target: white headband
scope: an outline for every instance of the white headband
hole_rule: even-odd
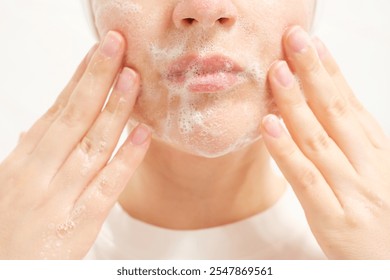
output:
[[[82,7],[85,14],[87,18],[87,21],[91,31],[92,31],[96,38],[98,38],[98,33],[96,29],[96,27],[94,23],[94,17],[92,12],[91,1],[89,0],[81,0]],[[313,33],[318,29],[319,23],[322,16],[323,8],[324,10],[325,1],[321,0],[316,0],[316,2],[314,18],[311,31]]]

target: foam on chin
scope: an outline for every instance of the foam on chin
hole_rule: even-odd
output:
[[[162,79],[157,87],[144,83],[142,93],[144,99],[152,100],[156,98],[163,89],[167,95],[168,103],[165,117],[160,120],[158,126],[153,126],[155,138],[168,144],[178,149],[194,155],[210,158],[219,157],[238,150],[260,139],[259,126],[262,118],[269,110],[269,101],[265,92],[265,79],[266,75],[260,62],[254,61],[253,57],[249,55],[245,57],[236,53],[229,52],[224,49],[208,45],[207,48],[196,49],[196,53],[206,57],[211,54],[223,55],[231,58],[246,66],[240,77],[247,87],[239,85],[235,88],[226,92],[208,93],[194,93],[189,91],[186,86],[170,83]],[[150,44],[150,54],[154,63],[153,69],[167,69],[168,64],[185,54],[185,47],[183,43],[171,48],[161,48],[154,44]],[[160,71],[160,77],[164,77],[167,73]]]
[[[230,31],[229,37],[223,32],[211,33],[173,32],[167,33],[165,38],[159,38],[159,32],[148,37],[138,36],[151,29],[157,29],[156,18],[146,11],[146,7],[141,6],[136,1],[112,0],[95,1],[94,11],[97,19],[97,26],[102,35],[109,29],[114,28],[122,31],[133,49],[142,50],[142,63],[148,66],[142,68],[140,64],[134,64],[130,58],[126,64],[139,67],[142,83],[142,92],[135,107],[131,122],[143,122],[152,128],[155,139],[187,153],[209,158],[215,158],[236,151],[249,145],[260,138],[259,126],[263,117],[273,110],[272,101],[266,91],[266,72],[269,62],[259,59],[264,49],[269,49],[268,45],[258,46],[258,37],[267,39],[264,44],[268,43],[276,34],[263,34],[274,29],[270,26],[256,26],[256,22],[240,18],[236,27]],[[231,91],[212,93],[194,93],[188,91],[186,85],[179,86],[168,82],[164,79],[166,69],[171,62],[190,52],[205,57],[216,54],[228,57],[236,61],[245,68],[239,78],[244,82]],[[236,42],[231,42],[232,38],[239,38],[246,42],[245,49],[241,49]],[[187,75],[194,75],[197,69],[192,69]],[[114,20],[112,14],[119,15]],[[248,44],[248,42],[256,42],[256,44]]]

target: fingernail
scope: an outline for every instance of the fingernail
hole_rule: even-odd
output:
[[[283,130],[282,126],[278,118],[274,115],[269,115],[265,117],[263,121],[263,125],[267,134],[268,134],[274,138],[279,138],[282,136]]]
[[[132,88],[133,87],[136,75],[134,71],[129,68],[125,67],[122,71],[119,76],[115,87],[116,89],[117,90],[123,93],[125,93],[129,92]]]
[[[317,37],[315,37],[314,39],[313,37],[313,42],[316,49],[319,57],[321,60],[324,59],[327,53],[326,47],[325,46],[321,40]]]
[[[148,127],[145,125],[141,124],[137,126],[132,133],[131,140],[131,142],[135,145],[140,146],[144,144],[147,140],[149,137],[150,132]]]
[[[118,53],[119,52],[122,39],[121,38],[116,32],[110,31],[109,31],[105,37],[105,38],[101,46],[101,50],[104,55],[108,57],[115,57]]]
[[[287,88],[291,87],[294,81],[294,77],[285,61],[280,61],[277,67],[275,74],[276,79],[281,86]]]
[[[307,33],[301,27],[297,26],[291,30],[289,35],[288,36],[287,42],[290,48],[295,52],[300,53],[305,52],[308,48],[311,39]]]

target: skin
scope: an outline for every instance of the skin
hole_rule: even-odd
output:
[[[120,137],[120,133],[124,129],[137,96],[139,85],[139,76],[129,68],[121,68],[125,47],[125,41],[119,33],[111,32],[99,46],[95,46],[80,65],[73,77],[51,108],[26,132],[15,149],[0,165],[0,222],[0,259],[78,259],[84,257],[91,246],[105,218],[134,171],[142,160],[150,143],[150,133],[148,128],[142,125],[138,126],[128,138],[110,163],[108,162]],[[103,103],[107,98],[109,90],[121,69],[118,81],[105,109]]]
[[[104,37],[111,45],[102,44],[92,49],[54,105],[23,137],[15,149],[0,166],[0,258],[12,259],[23,258],[82,258],[93,243],[106,216],[117,199],[130,215],[150,223],[170,228],[186,229],[211,227],[236,221],[262,211],[273,205],[284,191],[284,182],[272,172],[268,162],[270,153],[293,188],[301,203],[312,231],[327,257],[337,259],[389,259],[390,245],[390,141],[373,118],[356,99],[332,57],[320,41],[312,38],[301,27],[293,26],[278,34],[285,57],[276,57],[268,73],[268,81],[273,98],[290,134],[281,127],[277,116],[270,114],[264,117],[259,125],[263,139],[233,153],[213,159],[196,156],[158,140],[152,139],[148,128],[141,125],[134,130],[112,161],[108,162],[140,92],[142,73],[137,74],[128,67],[126,57],[130,44],[125,44],[127,37],[111,31]],[[114,83],[115,87],[107,106],[103,108],[109,89]],[[120,71],[120,77],[115,84],[115,78]],[[239,1],[220,1],[225,4]],[[300,88],[293,74],[300,80]],[[286,21],[287,25],[298,24]]]
[[[115,29],[125,36],[128,45],[124,64],[137,70],[141,77],[142,88],[131,118],[146,123],[154,131],[152,145],[144,161],[120,198],[121,205],[131,216],[151,224],[172,229],[195,229],[219,226],[241,220],[265,210],[275,203],[285,190],[286,182],[275,174],[270,166],[269,155],[263,142],[259,141],[221,157],[207,158],[198,155],[197,150],[213,153],[223,151],[224,147],[234,144],[235,139],[253,129],[260,136],[259,126],[263,117],[275,110],[266,81],[266,74],[271,64],[283,55],[281,40],[284,31],[290,24],[299,24],[309,30],[312,21],[314,1],[299,0],[265,1],[167,1],[162,6],[158,0],[121,1],[97,0],[91,2],[98,34],[102,37],[109,30]],[[183,140],[184,136],[175,129],[165,137],[161,137],[160,130],[167,115],[176,113],[181,109],[169,106],[169,94],[172,90],[163,79],[164,68],[176,59],[168,55],[166,61],[155,57],[150,51],[150,44],[165,49],[175,49],[185,41],[183,56],[196,50],[203,53],[206,48],[207,56],[222,53],[232,58],[244,68],[249,68],[254,59],[259,62],[258,66],[264,75],[261,83],[251,79],[239,85],[237,90],[206,95],[183,92],[176,99],[191,99],[199,108],[200,115],[211,110],[216,113],[206,118],[206,126],[214,128],[202,134],[195,129],[189,136],[189,142]],[[237,50],[236,42],[240,42],[243,51]],[[123,3],[131,4],[131,9],[126,9]],[[205,4],[210,11],[203,12]],[[216,103],[209,101],[219,97]],[[188,18],[195,19],[189,24]],[[219,130],[227,133],[218,134]],[[226,19],[221,23],[220,18]]]
[[[274,60],[283,57],[280,39],[285,29],[294,22],[309,30],[314,6],[312,0],[298,0],[260,1],[256,0],[236,1],[165,1],[163,6],[158,0],[92,0],[92,4],[97,32],[101,38],[110,30],[115,30],[124,35],[128,44],[124,64],[136,70],[141,76],[142,90],[132,113],[132,119],[145,123],[152,128],[155,141],[159,141],[185,153],[204,157],[215,158],[240,149],[243,145],[236,146],[237,142],[244,141],[254,142],[259,136],[258,126],[264,116],[275,110],[266,85],[266,72]],[[175,60],[193,54],[208,57],[215,55],[223,55],[229,57],[243,68],[244,81],[232,90],[215,94],[187,92],[185,85],[175,86],[165,79],[170,66]],[[237,51],[237,41],[242,49]],[[204,12],[205,7],[210,11]]]
[[[390,259],[390,141],[375,119],[368,113],[354,95],[333,58],[319,39],[312,40],[301,28],[296,27],[287,31],[283,41],[286,51],[287,61],[302,83],[301,89],[285,62],[276,62],[270,70],[269,77],[274,97],[291,137],[286,132],[273,116],[266,117],[263,121],[262,129],[266,145],[287,179],[293,187],[305,211],[307,219],[314,235],[327,256],[333,259]]]

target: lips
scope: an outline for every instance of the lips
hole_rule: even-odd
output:
[[[194,55],[183,57],[175,61],[168,67],[167,76],[167,80],[171,83],[186,87],[190,92],[199,93],[212,93],[229,90],[237,84],[239,80],[239,75],[242,71],[241,67],[230,58],[223,56],[212,56],[204,58]]]

